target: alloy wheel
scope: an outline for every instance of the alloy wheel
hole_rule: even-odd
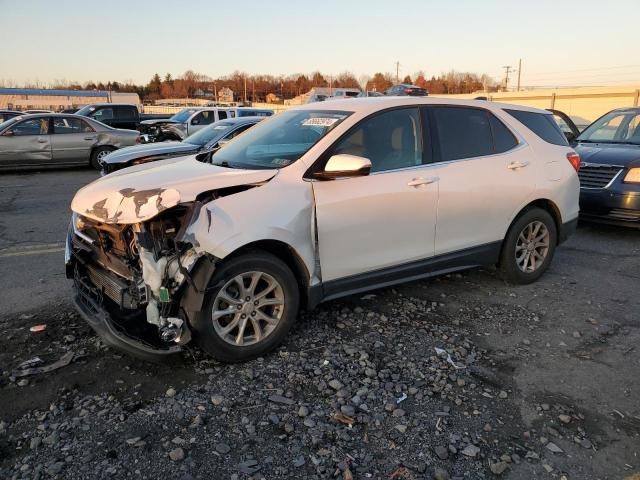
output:
[[[212,320],[215,331],[225,342],[235,346],[247,346],[255,344],[263,340],[274,331],[282,318],[284,310],[285,300],[283,288],[274,277],[264,272],[256,271],[250,271],[238,275],[229,280],[219,291],[214,300],[212,308]]]
[[[111,152],[104,150],[102,150],[97,153],[96,158],[97,162],[101,167],[104,166],[104,158]]]
[[[550,236],[549,230],[543,222],[536,220],[526,225],[519,234],[516,244],[515,251],[515,255],[516,263],[521,271],[527,273],[533,273],[541,267],[549,252]]]

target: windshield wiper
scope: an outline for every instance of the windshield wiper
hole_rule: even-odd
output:
[[[211,162],[212,165],[219,166],[226,168],[240,168],[235,166],[234,166],[227,161],[225,160],[218,162],[217,163]]]

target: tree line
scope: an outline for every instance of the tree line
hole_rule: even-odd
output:
[[[358,88],[373,91],[383,92],[397,82],[393,74],[378,72],[371,76],[364,75],[357,78],[351,72],[344,72],[336,76],[325,75],[319,72],[281,76],[259,74],[251,75],[236,71],[229,75],[215,78],[189,70],[175,78],[168,72],[162,78],[157,72],[147,84],[139,85],[131,81],[119,82],[115,81],[77,83],[64,80],[57,80],[48,85],[36,84],[21,85],[27,88],[59,88],[77,90],[106,90],[136,93],[145,101],[150,101],[169,98],[192,98],[205,93],[210,97],[226,87],[233,91],[235,100],[247,100],[262,102],[269,100],[281,101],[309,92],[313,87]],[[489,76],[466,72],[452,71],[429,77],[422,71],[415,73],[413,77],[408,75],[401,79],[401,83],[413,84],[426,89],[430,94],[469,93],[483,90],[496,91],[500,85]],[[0,86],[16,86],[9,83],[0,81]]]

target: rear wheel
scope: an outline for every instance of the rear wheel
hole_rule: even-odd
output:
[[[102,170],[104,162],[104,158],[114,150],[110,147],[99,147],[92,151],[90,160],[91,166],[97,170]]]
[[[193,325],[195,337],[201,348],[214,357],[225,362],[240,362],[266,354],[281,343],[295,321],[298,312],[299,292],[295,277],[286,264],[274,256],[267,253],[250,253],[232,259],[225,263],[216,271],[209,284],[210,293],[205,302],[205,306]]]
[[[557,240],[557,228],[554,220],[548,212],[539,208],[531,208],[522,213],[511,226],[504,241],[500,261],[500,268],[505,279],[511,283],[522,284],[528,284],[538,279],[548,267],[553,257]]]

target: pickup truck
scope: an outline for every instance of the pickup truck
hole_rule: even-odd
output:
[[[141,114],[136,105],[130,104],[104,103],[98,104],[90,104],[85,106],[76,112],[76,114],[91,118],[114,128],[138,130],[142,121],[156,119],[165,119],[170,117],[170,114]]]
[[[246,108],[206,107],[191,107],[183,109],[168,119],[155,119],[142,121],[140,125],[140,130],[144,143],[172,140],[177,141],[181,141],[189,136],[213,123],[221,120],[244,117],[255,116],[264,117],[273,115],[273,110],[265,109]]]

